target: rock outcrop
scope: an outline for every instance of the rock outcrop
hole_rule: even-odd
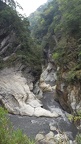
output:
[[[38,117],[41,116],[53,117],[57,117],[59,115],[55,112],[53,112],[53,113],[43,108],[42,107],[41,101],[36,98],[34,94],[30,91],[29,86],[27,83],[27,81],[25,77],[23,77],[22,73],[21,75],[21,71],[18,71],[14,68],[6,68],[1,71],[0,72],[0,101],[10,113],[24,115],[34,116],[33,115]]]
[[[69,140],[66,134],[65,133],[61,133],[57,130],[56,129],[56,134],[55,134],[51,131],[47,134],[45,135],[41,133],[37,134],[35,140],[36,140],[36,144],[58,144],[56,143],[61,144],[77,144],[75,141]]]
[[[60,102],[61,107],[66,111],[70,113],[71,111],[71,107],[69,103],[67,101],[63,95],[62,91],[58,88],[57,81],[58,81],[57,78],[57,69],[54,63],[55,62],[49,62],[47,67],[42,69],[44,70],[43,71],[40,77],[40,79],[38,83],[38,87],[36,83],[36,87],[35,90],[34,90],[36,94],[39,99],[41,98],[41,93],[45,93],[44,94],[48,92],[51,92],[53,96],[49,99],[53,99],[56,100],[59,104]],[[63,88],[64,85],[62,83],[61,87]],[[67,92],[65,91],[64,91],[65,93]],[[39,91],[38,89],[39,86]]]
[[[54,99],[59,102],[62,108],[66,111],[70,113],[79,113],[77,112],[81,111],[81,87],[80,82],[75,83],[77,82],[73,83],[75,84],[67,83],[66,81],[67,77],[67,73],[63,72],[65,73],[60,72],[60,68],[56,68],[56,64],[55,66],[54,62],[49,62],[47,68],[43,69],[43,71],[40,78],[39,85],[43,92],[47,92],[46,91],[50,92],[54,90],[54,93],[56,90],[56,93],[54,95]],[[58,79],[58,77],[57,73],[60,73],[61,80]]]
[[[41,98],[44,92],[51,92],[56,89],[56,83],[57,77],[56,72],[55,68],[56,69],[54,65],[54,64],[49,62],[47,67],[43,68],[42,73],[39,80],[36,84],[34,90],[34,92],[37,96],[38,98],[39,96],[39,100]]]
[[[62,80],[60,82],[58,79],[56,91],[57,91],[57,96],[59,100],[63,99],[63,101],[65,101],[69,107],[68,112],[70,110],[71,113],[77,113],[81,111],[81,86],[80,82],[76,82],[75,80],[75,83],[70,83],[66,82],[67,77],[67,73],[64,74],[63,72],[61,75]],[[62,107],[64,104],[63,102]],[[66,108],[65,111],[67,108],[66,106]]]

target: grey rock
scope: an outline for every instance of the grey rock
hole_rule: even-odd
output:
[[[33,116],[33,115],[38,117],[40,116],[57,117],[58,117],[58,114],[55,112],[53,113],[48,110],[45,109],[41,107],[42,105],[40,101],[41,100],[36,99],[36,96],[31,92],[28,83],[27,85],[27,81],[25,77],[23,77],[22,73],[15,68],[6,68],[1,71],[0,72],[0,100],[8,110],[11,113],[15,114],[26,115]]]

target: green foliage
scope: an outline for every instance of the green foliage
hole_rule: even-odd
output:
[[[30,32],[28,26],[29,28],[29,22],[27,18],[22,16],[23,15],[18,15],[17,11],[15,10],[14,10],[8,6],[3,6],[5,7],[1,10],[0,11],[0,29],[4,29],[8,35],[11,31],[15,32],[15,33],[17,37],[17,41],[20,42],[22,41],[22,45],[25,41],[26,39],[26,42],[29,41],[30,36]]]
[[[80,81],[81,79],[81,70],[74,71],[70,70],[72,71],[69,71],[67,77],[67,81],[70,81],[68,82],[72,81],[76,81],[76,80]]]
[[[76,115],[72,115],[68,116],[68,119],[72,122],[77,126],[78,125],[79,126],[81,119],[81,111],[79,111],[79,113],[78,111]],[[76,139],[75,139],[77,143],[77,144],[81,144],[81,133],[79,133],[76,135]]]
[[[49,42],[52,46],[51,42],[52,44],[52,39],[53,39],[52,37],[55,25],[55,21],[59,22],[58,21],[58,20],[60,17],[60,13],[58,8],[58,4],[57,1],[54,0],[50,3],[48,3],[44,5],[40,8],[33,14],[31,14],[29,18],[30,24],[30,28],[32,32],[32,36],[38,39],[42,45],[42,41],[44,43],[45,40],[47,44],[49,40]],[[54,21],[54,17],[57,17],[56,21],[55,19]]]
[[[0,0],[0,3],[2,3],[4,7],[2,9],[2,5],[0,8],[0,29],[3,30],[4,30],[4,34],[1,36],[4,38],[10,34],[12,33],[13,34],[14,32],[14,36],[13,39],[11,43],[11,46],[9,46],[7,51],[5,53],[5,56],[9,56],[11,55],[11,57],[8,58],[10,59],[5,62],[3,61],[0,62],[0,67],[3,68],[4,66],[8,66],[13,64],[15,60],[20,58],[21,62],[24,62],[24,64],[29,65],[30,65],[35,73],[35,70],[37,74],[37,71],[39,76],[41,69],[41,50],[37,44],[35,44],[34,39],[33,41],[30,35],[29,24],[28,18],[23,16],[18,13],[17,12],[16,10],[11,7],[8,7],[10,6],[3,4]],[[14,53],[15,51],[15,53],[16,59],[13,58],[15,58],[13,55],[12,57],[12,53]],[[3,59],[4,55],[3,55],[1,55]],[[0,37],[0,41],[2,40]],[[16,47],[20,46],[19,47],[19,48]]]
[[[22,131],[20,130],[14,131],[9,121],[9,118],[8,120],[6,113],[7,115],[7,111],[0,107],[0,144],[34,144],[34,141],[30,140],[26,135],[22,134]]]
[[[49,3],[46,4],[39,9],[29,17],[30,23],[31,23],[30,27],[32,32],[32,36],[38,39],[39,41],[39,45],[40,43],[42,48],[43,47],[48,43],[51,51],[53,54],[52,58],[53,57],[55,61],[61,68],[62,69],[64,68],[68,72],[67,81],[71,81],[80,80],[81,78],[81,65],[80,67],[81,59],[81,11],[81,0],[75,1],[77,0],[54,0]],[[76,66],[80,66],[74,70],[73,67],[78,67]],[[54,37],[56,35],[57,43]],[[70,63],[74,63],[73,65]],[[32,19],[33,16],[33,21]],[[33,24],[34,22],[34,26]]]
[[[59,52],[58,54],[57,52],[53,54],[53,58],[56,60],[59,59]]]
[[[75,122],[79,120],[81,120],[81,112],[79,112],[75,115],[70,115],[68,118],[69,120]]]
[[[77,144],[81,144],[81,134],[79,134],[76,136],[76,140]]]
[[[48,43],[51,51],[52,54],[53,52],[53,57],[55,61],[62,69],[66,67],[66,68],[68,72],[68,81],[72,80],[73,81],[76,79],[80,80],[81,78],[81,66],[77,69],[73,70],[73,66],[75,67],[81,63],[81,14],[81,0],[75,1],[77,0],[54,0],[38,8],[36,12],[30,15],[28,19],[23,17],[22,16],[17,14],[15,10],[8,7],[5,9],[0,11],[0,28],[5,27],[5,28],[8,33],[13,30],[15,31],[17,39],[17,43],[13,46],[15,47],[15,45],[21,44],[21,49],[17,50],[17,54],[18,56],[22,56],[22,60],[26,63],[28,63],[38,72],[42,70],[38,67],[41,67],[41,55],[43,47]],[[28,20],[29,18],[30,24],[31,35],[30,37],[29,24]],[[71,62],[74,62],[74,65],[72,66]],[[32,35],[33,41],[31,38]]]
[[[58,0],[60,6],[59,7],[60,10],[62,14],[61,24],[63,28],[64,32],[65,30],[67,34],[68,33],[74,35],[80,36],[81,32],[80,34],[81,27],[80,25],[81,23],[81,18],[80,20],[81,16],[81,12],[80,14],[81,6],[81,0],[75,1],[77,0],[71,0],[73,1],[69,0]]]
[[[16,8],[16,4],[14,0],[7,0],[3,1],[5,0],[0,0],[0,1],[4,2],[13,8]]]

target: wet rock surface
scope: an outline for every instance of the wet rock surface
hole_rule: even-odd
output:
[[[36,138],[34,137],[38,134],[42,134],[45,138],[45,135],[49,133],[51,130],[55,136],[56,135],[60,132],[62,134],[64,131],[65,133],[69,139],[73,140],[75,137],[77,133],[77,129],[75,125],[73,123],[69,122],[68,118],[66,116],[67,114],[61,107],[54,99],[54,91],[51,92],[45,92],[41,100],[42,104],[43,104],[43,108],[44,108],[51,111],[52,112],[54,111],[58,113],[59,115],[60,116],[56,118],[42,117],[36,118],[38,117],[33,117],[23,116],[23,117],[15,115],[8,115],[10,116],[10,120],[11,120],[14,126],[14,128],[18,128],[22,129],[24,133],[26,133],[29,137]],[[58,132],[57,130],[58,128]]]
[[[18,129],[19,128],[26,134],[30,137],[35,138],[35,136],[39,133],[45,134],[49,133],[50,129],[54,134],[58,134],[57,133],[54,129],[54,127],[58,129],[62,132],[66,132],[67,136],[68,134],[69,139],[73,140],[75,137],[77,133],[77,129],[76,129],[75,125],[74,125],[68,121],[66,121],[62,118],[52,118],[38,117],[40,118],[34,117],[24,116],[12,115],[10,114],[9,116],[12,123],[15,129]]]

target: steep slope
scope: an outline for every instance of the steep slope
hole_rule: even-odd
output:
[[[73,113],[77,113],[80,111],[81,111],[81,80],[81,37],[80,39],[81,33],[81,11],[80,13],[81,5],[81,0],[77,1],[73,0],[74,1],[68,0],[53,0],[53,1],[41,7],[42,12],[40,9],[39,9],[29,17],[29,19],[31,23],[30,28],[32,32],[32,37],[35,39],[37,39],[37,41],[41,46],[43,50],[43,60],[45,64],[45,65],[50,61],[51,61],[56,65],[57,69],[57,85],[56,89],[57,93],[57,98],[60,103],[60,100],[58,99],[62,98],[65,102],[71,106],[71,110]],[[33,21],[31,18],[33,15]]]
[[[35,44],[32,39],[30,35],[29,24],[29,22],[27,18],[22,16],[23,15],[18,14],[16,10],[11,7],[10,7],[1,1],[0,2],[0,45],[0,59],[1,59],[0,63],[0,67],[2,68],[6,66],[9,66],[17,63],[17,61],[21,61],[21,63],[25,63],[23,64],[31,67],[33,72],[35,75],[39,75],[41,71],[40,53],[39,51],[40,51],[38,47]]]
[[[16,10],[15,10],[4,3],[0,1],[0,31],[0,44],[1,42],[0,49],[1,62],[0,79],[0,104],[1,104],[10,112],[16,114],[33,116],[43,116],[56,117],[59,115],[55,112],[52,112],[43,108],[41,102],[37,99],[36,98],[32,91],[33,89],[33,85],[34,81],[36,81],[39,75],[41,70],[40,55],[38,48],[39,47],[35,47],[35,44],[30,36],[29,25],[27,18],[21,17],[21,16],[17,14]]]
[[[15,115],[10,115],[14,121],[16,119],[17,124],[23,127],[25,126],[25,131],[28,125],[28,130],[32,131],[30,127],[32,127],[35,136],[40,130],[44,132],[42,136],[44,138],[42,143],[47,143],[53,142],[51,143],[59,142],[60,140],[64,143],[67,138],[68,143],[70,138],[73,141],[77,132],[76,126],[69,121],[67,117],[67,112],[72,113],[78,112],[81,108],[80,102],[78,97],[80,92],[80,82],[77,86],[72,80],[73,84],[67,81],[67,74],[69,71],[69,67],[67,70],[64,64],[65,60],[64,54],[66,53],[66,48],[68,41],[69,36],[71,36],[71,41],[75,39],[69,32],[66,34],[62,26],[63,9],[63,5],[68,4],[63,2],[62,0],[63,4],[58,1],[54,1],[49,0],[44,6],[39,8],[35,15],[35,19],[31,20],[30,17],[32,34],[30,36],[29,23],[27,18],[23,17],[16,12],[15,7],[10,7],[4,3],[0,1],[0,44],[1,42],[0,49],[0,69],[0,105],[2,105],[11,113],[15,114],[19,114],[23,116],[26,115],[26,117],[23,117]],[[42,74],[40,76],[41,70],[41,47],[43,47]],[[76,42],[78,40],[79,34],[75,37]],[[63,39],[66,35],[66,39],[63,44]],[[41,76],[38,82],[34,85],[37,80]],[[37,143],[41,143],[38,139]],[[65,65],[70,65],[69,62]],[[66,133],[62,134],[63,130]],[[43,118],[36,118],[41,116]],[[67,49],[70,50],[71,46]],[[45,134],[48,132],[47,137]],[[27,115],[33,117],[27,117]],[[52,118],[46,118],[50,116]],[[50,138],[50,134],[53,136]],[[61,63],[63,59],[63,64]],[[56,141],[54,140],[56,136]],[[73,42],[75,47],[74,40]],[[75,57],[74,58],[72,62],[74,61]],[[31,132],[30,133],[31,136]]]

